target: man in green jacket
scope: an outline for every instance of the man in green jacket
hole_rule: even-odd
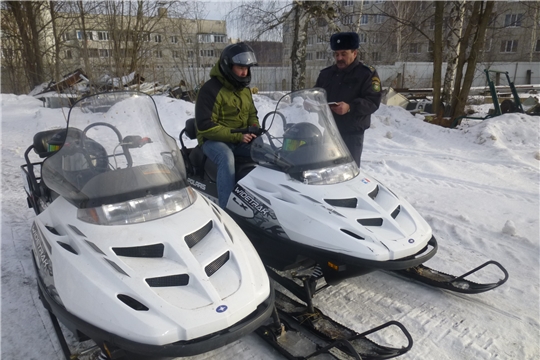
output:
[[[257,136],[251,134],[231,133],[231,129],[238,129],[259,124],[251,92],[248,86],[251,80],[250,67],[257,65],[256,57],[251,47],[243,43],[228,45],[223,51],[218,62],[211,70],[210,75],[211,79],[204,84],[199,91],[195,106],[195,114],[198,142],[206,156],[217,165],[217,181],[219,204],[221,208],[225,208],[235,183],[235,156],[249,157],[251,148],[250,142]]]

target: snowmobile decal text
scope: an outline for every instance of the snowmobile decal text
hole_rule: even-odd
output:
[[[31,230],[35,248],[37,253],[37,257],[39,258],[41,264],[41,268],[49,274],[47,275],[53,276],[53,272],[52,267],[49,256],[44,248],[42,237],[38,228],[35,223],[32,226]]]
[[[259,212],[266,216],[267,214],[268,216],[269,209],[265,206],[257,201],[255,198],[240,187],[236,186],[234,190],[234,193],[242,199],[248,206],[254,210]]]
[[[191,183],[189,184],[200,189],[204,191],[206,190],[206,184],[200,182],[192,179],[190,178],[188,178],[188,182]]]

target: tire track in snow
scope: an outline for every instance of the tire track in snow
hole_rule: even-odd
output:
[[[438,175],[424,173],[414,170],[415,174],[411,174],[394,168],[390,168],[385,161],[384,166],[373,166],[373,164],[367,164],[367,174],[376,174],[372,176],[376,179],[399,179],[394,182],[397,183],[402,187],[407,187],[399,180],[405,180],[409,182],[432,185],[438,187],[453,189],[457,189],[486,194],[492,197],[497,196],[512,200],[522,201],[533,204],[537,203],[538,193],[515,190],[510,190],[503,188],[497,188],[495,185],[488,188],[484,185],[461,179],[454,179]],[[412,171],[408,167],[406,171]]]

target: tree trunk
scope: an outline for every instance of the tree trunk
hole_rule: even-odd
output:
[[[292,70],[291,91],[295,91],[305,87],[305,77],[306,61],[305,63],[307,44],[307,32],[310,15],[306,10],[306,1],[294,1],[294,7],[293,14],[294,18],[293,22],[294,26],[293,35],[293,42],[291,52],[291,64]]]
[[[442,45],[443,31],[444,3],[438,0],[435,4],[435,24],[433,46],[433,112],[438,116],[440,116],[442,112],[441,101],[441,88],[442,66],[442,55],[443,49]]]
[[[449,17],[450,21],[450,31],[447,43],[448,50],[447,65],[443,88],[442,101],[445,103],[450,104],[452,100],[451,97],[453,86],[460,86],[454,84],[459,54],[460,52],[460,43],[463,25],[465,6],[465,0],[460,0],[458,1],[454,1]]]
[[[86,14],[84,9],[84,5],[83,1],[79,0],[78,5],[80,20],[82,35],[82,43],[83,47],[82,56],[84,64],[84,72],[92,82],[93,81],[92,72],[92,68],[90,64],[88,48],[87,44],[88,40],[85,21]]]
[[[470,54],[467,60],[467,68],[459,96],[455,100],[455,106],[453,106],[453,112],[452,117],[455,118],[464,114],[464,109],[474,77],[479,53],[484,47],[484,42],[486,30],[489,23],[494,6],[494,1],[486,1],[484,11],[480,10],[479,16],[479,20],[476,33],[471,47]],[[484,3],[480,5],[483,7]]]
[[[13,15],[19,32],[22,57],[24,65],[24,71],[27,79],[28,85],[31,89],[42,83],[44,74],[43,69],[42,51],[39,40],[36,18],[39,14],[40,8],[40,4],[36,4],[31,2],[10,1],[6,3]]]

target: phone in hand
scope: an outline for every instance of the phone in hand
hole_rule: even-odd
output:
[[[328,102],[328,105],[331,106],[336,106],[339,104],[336,102]]]

